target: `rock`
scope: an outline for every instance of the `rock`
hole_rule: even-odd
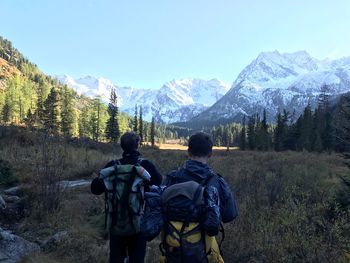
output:
[[[8,195],[14,196],[19,195],[20,191],[24,188],[20,185],[19,186],[13,187],[6,190],[4,190],[4,192],[7,196]]]
[[[19,197],[15,196],[3,196],[3,200],[7,200],[3,202],[5,202],[5,208],[2,208],[4,207],[0,205],[0,223],[5,224],[9,224],[14,223],[18,221],[24,217],[25,210],[24,209],[24,204],[22,200]]]
[[[20,197],[13,195],[15,196],[12,196],[4,195],[3,198],[4,199],[6,203],[14,203],[19,202],[21,201]]]
[[[36,244],[30,242],[22,238],[0,228],[0,263],[15,263],[19,261],[24,257],[30,254],[36,253],[40,252],[40,247]]]
[[[60,186],[63,188],[73,188],[83,186],[89,185],[91,184],[91,180],[90,180],[80,179],[82,180],[66,181],[62,181],[60,182]]]
[[[2,210],[6,208],[6,203],[2,196],[0,194],[0,209],[2,209]]]
[[[66,231],[61,231],[57,233],[50,238],[41,243],[41,247],[43,251],[49,251],[56,247],[59,243],[65,240],[68,236],[68,232]]]

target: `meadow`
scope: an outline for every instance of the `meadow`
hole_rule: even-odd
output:
[[[341,208],[337,200],[341,189],[340,176],[349,173],[342,156],[337,154],[298,152],[254,152],[233,150],[215,149],[210,165],[228,181],[233,191],[238,204],[239,216],[234,222],[225,225],[226,235],[223,248],[225,262],[350,262],[350,214],[348,209]],[[4,189],[10,185],[20,183],[24,185],[23,196],[25,204],[25,212],[23,217],[9,226],[17,234],[32,242],[41,243],[55,234],[64,232],[63,238],[54,243],[39,254],[28,257],[23,262],[61,263],[76,262],[107,262],[108,254],[108,241],[104,239],[103,231],[104,219],[104,203],[103,196],[95,196],[90,193],[89,186],[71,189],[58,189],[55,195],[42,198],[47,194],[42,186],[55,180],[52,176],[61,179],[92,179],[106,162],[118,156],[121,152],[120,148],[91,142],[72,141],[42,136],[27,131],[2,129],[0,133],[0,159],[6,163],[10,172],[6,182],[0,180],[0,188]],[[154,149],[146,146],[140,149],[143,156],[156,164],[163,175],[183,164],[186,159],[186,151],[178,149]],[[148,244],[146,263],[156,262],[159,255],[158,245],[159,239]]]

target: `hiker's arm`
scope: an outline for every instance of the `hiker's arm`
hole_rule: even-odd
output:
[[[110,167],[114,165],[115,165],[116,161],[113,160],[109,162],[103,167],[106,168]]]
[[[151,180],[149,184],[150,185],[155,185],[159,186],[162,182],[162,176],[157,169],[153,163],[147,160],[143,160],[141,164],[141,166],[145,168],[148,171],[151,176]]]
[[[224,180],[221,176],[219,180],[221,189],[220,198],[220,207],[222,219],[222,222],[225,223],[232,221],[238,216],[238,212],[236,202],[233,196],[232,192],[229,187],[225,180]]]
[[[91,186],[91,192],[96,195],[99,195],[105,192],[105,186],[103,181],[104,180],[98,177],[97,177],[92,181]]]
[[[105,192],[105,186],[103,181],[104,180],[99,177],[97,177],[92,181],[91,186],[91,192],[96,195],[99,195]],[[109,162],[103,167],[106,168],[107,168],[114,165],[115,163],[115,161],[113,160]]]

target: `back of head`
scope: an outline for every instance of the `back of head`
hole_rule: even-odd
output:
[[[211,154],[212,152],[213,143],[211,137],[207,134],[203,132],[199,132],[192,135],[189,140],[188,147],[188,153],[193,156],[200,157],[205,157]]]
[[[140,137],[134,132],[127,132],[123,134],[120,139],[121,148],[122,148],[124,152],[132,152],[138,150],[139,145],[140,141]]]

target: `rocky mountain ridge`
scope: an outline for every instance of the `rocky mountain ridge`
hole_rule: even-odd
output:
[[[266,109],[269,121],[273,121],[278,111],[285,109],[291,113],[295,112],[298,116],[309,103],[313,108],[317,105],[319,96],[323,89],[329,96],[336,96],[350,91],[350,57],[333,60],[328,59],[322,60],[318,60],[312,57],[305,51],[301,51],[293,53],[286,53],[282,54],[277,51],[273,52],[263,52],[245,68],[241,72],[233,83],[230,90],[212,106],[194,118],[189,122],[193,125],[198,126],[215,121],[221,123],[233,120],[240,121],[243,115],[250,115],[256,113],[261,113]]]
[[[118,102],[121,110],[133,116],[135,109],[135,105],[142,105],[144,119],[150,121],[153,115],[158,123],[166,123],[182,121],[186,121],[192,118],[215,103],[219,99],[228,91],[229,85],[217,79],[208,80],[194,79],[189,79],[173,80],[166,83],[159,89],[138,89],[131,87],[119,87],[109,80],[104,78],[97,78],[88,76],[74,80],[73,78],[67,75],[56,76],[59,81],[75,89],[79,94],[83,94],[90,97],[100,96],[103,101],[108,103],[111,89],[115,87],[118,98]]]

